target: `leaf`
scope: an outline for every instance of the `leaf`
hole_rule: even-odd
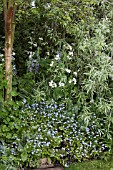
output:
[[[4,156],[2,156],[2,160],[7,161],[8,159],[8,157]]]
[[[110,117],[110,120],[113,124],[113,117]]]
[[[5,125],[2,126],[2,131],[5,132],[9,131],[8,130],[7,126]]]
[[[11,94],[13,96],[17,96],[18,95],[16,91],[12,91]]]
[[[12,135],[11,133],[7,133],[6,137],[9,139],[11,139]]]
[[[24,151],[21,155],[21,158],[24,163],[27,159],[28,157],[28,154],[25,152]]]

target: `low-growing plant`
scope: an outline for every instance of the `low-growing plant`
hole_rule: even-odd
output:
[[[3,122],[1,126],[1,131],[0,133],[2,137],[1,149],[2,161],[4,162],[17,164],[17,165],[21,164],[27,166],[31,166],[35,167],[40,165],[38,160],[46,157],[55,163],[57,161],[65,166],[69,163],[73,161],[79,161],[91,159],[96,158],[104,157],[106,153],[110,153],[111,147],[111,139],[107,138],[108,131],[104,128],[106,124],[106,120],[102,120],[94,114],[91,118],[87,127],[85,127],[84,123],[81,121],[76,113],[76,107],[72,107],[72,110],[65,110],[65,104],[58,104],[53,100],[49,103],[45,102],[35,103],[31,105],[29,104],[24,100],[22,106],[18,103],[11,103],[9,107],[5,111],[5,120],[3,117]]]

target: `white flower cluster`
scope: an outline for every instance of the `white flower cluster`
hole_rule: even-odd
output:
[[[69,51],[69,56],[73,56],[73,51]]]
[[[42,37],[38,37],[40,38],[38,39],[42,41],[44,39]]]
[[[49,83],[49,86],[53,88],[57,87],[57,85],[52,79]]]
[[[77,77],[77,72],[73,72],[73,75]]]
[[[50,55],[50,52],[46,52],[47,55]]]
[[[70,60],[71,60],[73,55],[67,55],[67,59]],[[70,51],[70,53],[71,53],[71,52]],[[73,52],[72,51],[72,53],[73,53]]]
[[[72,46],[69,45],[69,48],[70,50],[68,54],[67,59],[71,60],[73,55],[74,55],[72,50]]]
[[[63,47],[66,49],[70,49],[68,50],[72,51],[72,46],[71,45],[67,43],[68,44],[64,44]]]
[[[59,61],[61,59],[60,54],[57,54],[54,59],[57,61]],[[54,64],[54,61],[51,61],[50,66],[51,68]],[[49,53],[46,54],[49,55]]]
[[[65,84],[61,82],[59,82],[59,87],[63,87]]]
[[[64,70],[68,73],[71,73],[71,70],[67,68]]]
[[[58,53],[55,58],[55,60],[60,60],[60,55]]]
[[[57,87],[57,85],[52,79],[49,83],[49,86],[53,88]],[[63,87],[65,84],[62,82],[60,82],[58,83],[59,87]]]
[[[52,67],[54,65],[54,61],[51,61],[50,66]]]
[[[74,82],[72,83],[76,84],[77,80],[76,82],[76,78],[72,78],[74,79],[70,79],[69,82],[70,83]]]

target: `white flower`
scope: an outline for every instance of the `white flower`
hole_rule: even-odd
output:
[[[76,83],[76,78],[72,78],[74,79],[70,79],[69,82],[70,83],[72,83],[72,81],[75,85]]]
[[[50,7],[52,5],[49,3],[47,3],[47,6]]]
[[[26,99],[24,98],[22,102],[24,105],[26,103]]]
[[[73,56],[73,51],[69,51],[69,55],[72,56]]]
[[[51,4],[50,6],[50,3],[47,3],[45,6],[45,8],[50,8]]]
[[[39,37],[39,40],[43,40],[43,38],[41,37]]]
[[[32,8],[35,8],[35,1],[33,1],[32,4]]]
[[[58,53],[55,58],[55,60],[60,60],[60,55]]]
[[[37,47],[37,43],[32,44],[35,46],[33,47]]]
[[[13,52],[12,54],[14,57],[15,53],[15,52]]]
[[[70,60],[73,59],[69,56],[66,57]]]
[[[62,46],[66,49],[70,49],[71,52],[72,50],[72,46],[69,44],[65,44]]]
[[[76,83],[76,78],[73,78],[73,81],[75,85]]]
[[[59,86],[62,87],[65,85],[64,83],[60,82],[59,81]]]
[[[77,78],[77,72],[73,72],[73,76],[74,74]]]
[[[72,46],[70,45],[69,44],[69,49],[72,50]]]
[[[3,57],[4,55],[0,53],[0,57]]]
[[[71,73],[71,70],[67,68],[65,69],[67,73]]]
[[[52,79],[49,83],[49,86],[53,88],[58,86],[57,85],[55,82],[54,83]]]
[[[45,53],[48,55],[51,53],[47,52]]]
[[[66,46],[64,43],[63,47],[65,48]]]
[[[74,81],[70,79],[69,82],[70,83],[72,83]]]
[[[50,64],[51,68],[53,66],[54,62],[53,60]]]

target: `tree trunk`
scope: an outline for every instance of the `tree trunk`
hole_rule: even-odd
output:
[[[5,53],[4,51],[5,59],[5,71],[7,83],[7,88],[5,90],[5,100],[11,100],[12,96],[11,98],[12,86],[12,53],[13,43],[14,29],[14,25],[13,27],[14,21],[15,9],[14,0],[3,0],[4,15],[5,29],[5,47],[4,49]]]

